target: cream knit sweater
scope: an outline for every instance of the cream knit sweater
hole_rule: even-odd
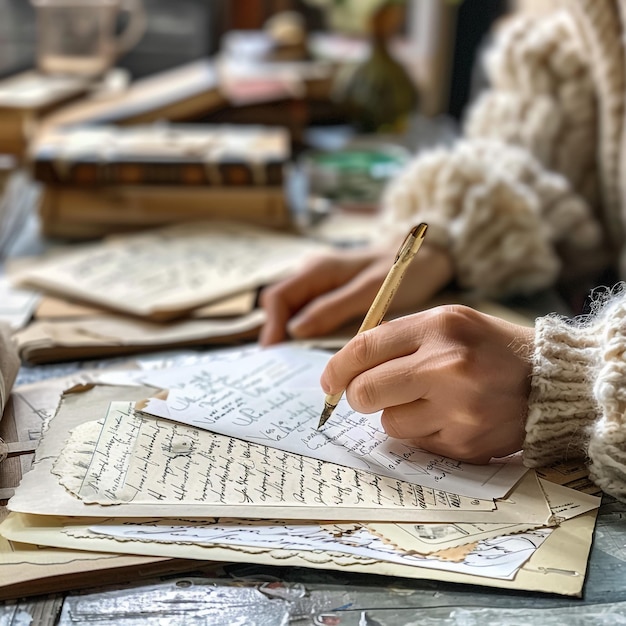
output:
[[[464,138],[451,148],[419,154],[388,187],[383,198],[383,219],[388,230],[398,236],[418,220],[429,222],[429,240],[448,249],[455,263],[455,274],[461,287],[493,296],[532,292],[554,284],[565,271],[577,277],[597,271],[599,265],[606,262],[601,211],[603,193],[597,149],[600,118],[588,51],[571,11],[559,10],[544,17],[518,16],[501,29],[486,62],[491,85],[465,116]]]
[[[494,296],[530,292],[568,277],[583,281],[603,264],[623,258],[626,164],[623,152],[625,81],[623,42],[626,31],[626,0],[552,0],[557,8],[546,16],[516,16],[501,28],[485,63],[491,85],[466,115],[463,138],[453,147],[420,154],[388,188],[383,201],[383,219],[390,232],[399,234],[416,221],[429,222],[429,240],[448,249],[454,261],[457,280],[462,287]],[[532,466],[544,465],[567,457],[587,456],[592,477],[604,490],[626,500],[626,367],[626,292],[609,297],[592,318],[571,322],[553,315],[537,321],[532,386],[524,451],[525,462]]]
[[[588,458],[591,477],[604,491],[626,501],[626,290],[598,306],[600,310],[590,319],[573,322],[554,316],[537,319],[532,382],[524,448],[524,462],[531,467],[545,466],[556,461],[584,456]]]

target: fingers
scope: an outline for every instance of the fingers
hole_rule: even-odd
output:
[[[369,249],[364,251],[341,251],[318,257],[297,274],[277,284],[264,289],[261,294],[260,303],[267,313],[267,320],[259,337],[260,345],[269,345],[286,339],[287,334],[295,338],[307,338],[324,335],[336,329],[351,319],[363,316],[369,308],[393,261],[393,255],[387,251]],[[451,275],[451,263],[446,254],[425,244],[419,258],[409,267],[411,275],[404,282],[408,287],[401,288],[394,298],[393,309],[398,310],[416,307],[448,282]]]
[[[328,318],[325,325],[321,322],[319,327],[332,328],[339,324],[331,322],[335,317],[329,307],[335,306],[335,300],[331,299],[324,306],[323,301],[319,304],[320,310],[313,309],[308,313],[304,310],[308,304],[342,286],[371,262],[373,253],[350,254],[337,252],[315,258],[298,273],[274,285],[265,288],[261,293],[260,304],[267,312],[267,321],[260,334],[259,341],[262,345],[269,345],[286,339],[288,325],[297,313],[302,313],[301,320],[293,320],[290,328],[300,336],[311,336],[317,332],[317,325],[322,318]],[[311,331],[305,327],[311,323]]]
[[[432,384],[432,377],[431,370],[427,369],[420,356],[419,351],[414,352],[411,345],[405,344],[409,354],[388,360],[361,373],[348,383],[346,390],[346,395],[351,407],[356,410],[363,413],[371,413],[389,407],[403,407],[403,411],[411,410],[412,403],[426,397]],[[396,433],[395,437],[417,436],[417,432],[404,435]]]
[[[420,347],[425,337],[433,332],[432,326],[436,321],[436,314],[431,311],[426,311],[399,318],[357,335],[330,359],[321,377],[321,386],[326,393],[337,393],[346,388],[351,381],[361,374],[399,358],[415,353]],[[400,377],[409,375],[393,365],[389,365],[393,370],[381,369],[375,372],[387,375],[394,372]],[[373,372],[367,375],[372,377],[372,386],[375,379]],[[412,374],[416,375],[417,370],[413,370]],[[399,364],[406,365],[402,361],[395,364]],[[362,404],[366,402],[362,397]]]
[[[326,335],[342,326],[356,317],[362,317],[368,306],[368,301],[367,297],[355,290],[352,283],[320,296],[304,307],[289,322],[287,326],[288,333],[292,338],[301,339]]]
[[[265,309],[267,322],[262,329],[259,339],[260,345],[268,345],[282,341],[286,338],[286,330],[288,321],[307,303],[326,291],[335,287],[336,272],[331,271],[332,261],[324,256],[314,260],[299,273],[262,290],[260,297],[260,305]]]

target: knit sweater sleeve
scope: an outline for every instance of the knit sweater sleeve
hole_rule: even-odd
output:
[[[531,390],[524,448],[524,462],[531,467],[544,466],[563,459],[587,457],[591,477],[603,490],[626,501],[626,376],[626,289],[619,293],[597,305],[597,313],[589,318],[571,321],[557,316],[548,316],[537,321]]]
[[[590,207],[597,186],[593,159],[596,123],[593,91],[585,65],[584,52],[578,49],[574,28],[567,15],[559,13],[535,26],[522,18],[513,20],[499,35],[488,57],[491,86],[468,112],[463,139],[452,146],[422,152],[388,185],[382,200],[382,228],[397,240],[416,221],[429,223],[428,241],[448,251],[455,265],[455,276],[460,287],[496,297],[514,293],[529,293],[554,284],[565,268],[578,276],[603,262],[597,253],[602,231]]]

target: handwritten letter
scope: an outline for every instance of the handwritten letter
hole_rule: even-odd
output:
[[[248,515],[290,516],[301,519],[309,517],[353,520],[369,514],[378,519],[397,520],[403,511],[414,518],[418,510],[493,510],[493,501],[462,498],[397,480],[368,473],[213,433],[177,423],[133,414],[132,402],[113,402],[104,421],[86,423],[75,429],[54,470],[66,488],[88,503],[113,504],[203,504],[216,514],[225,515],[223,507],[238,507],[239,512],[247,511]]]
[[[166,400],[151,398],[141,410],[145,413],[298,454],[469,497],[484,498],[502,498],[526,471],[520,464],[506,462],[477,466],[425,452],[400,441],[387,437],[380,424],[380,413],[365,415],[352,410],[344,396],[326,427],[320,431],[316,429],[324,398],[318,380],[329,355],[324,352],[288,346],[279,346],[248,355],[237,361],[158,371],[143,378],[145,383],[170,390]]]

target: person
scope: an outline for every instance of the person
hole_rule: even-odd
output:
[[[618,0],[553,2],[555,9],[542,15],[514,14],[500,27],[484,62],[489,85],[470,107],[464,122],[463,137],[452,145],[420,152],[388,185],[381,201],[378,246],[357,251],[337,251],[316,260],[296,275],[263,291],[261,301],[269,316],[260,341],[269,345],[287,337],[308,338],[335,330],[350,318],[364,315],[388,269],[393,254],[411,226],[423,221],[429,224],[428,236],[405,281],[413,285],[394,300],[394,309],[417,309],[454,281],[459,288],[495,298],[530,293],[556,285],[576,311],[585,293],[610,269],[619,268],[623,253],[626,182],[621,142],[626,94],[622,38],[626,28]]]
[[[260,297],[269,317],[259,340],[266,346],[290,336],[301,338],[321,334],[366,311],[390,265],[397,237],[417,221],[429,223],[428,236],[393,304],[417,309],[453,280],[461,287],[497,297],[558,284],[573,302],[606,272],[623,276],[626,178],[622,139],[626,94],[626,68],[622,45],[626,27],[622,0],[569,0],[540,17],[520,14],[503,26],[486,61],[491,87],[474,103],[466,118],[463,138],[454,145],[418,155],[389,186],[382,201],[381,222],[390,242],[380,248],[336,253],[314,261],[298,274],[265,290]],[[591,476],[602,489],[620,498],[626,498],[626,432],[621,425],[626,411],[622,403],[626,299],[624,287],[597,296],[594,315],[573,320],[551,315],[537,319],[534,329],[519,327],[461,306],[446,306],[399,318],[358,336],[331,358],[321,380],[325,393],[346,389],[352,407],[367,412],[383,409],[383,427],[391,436],[409,439],[427,450],[478,463],[522,449],[525,463],[534,467],[580,455],[588,458]]]

